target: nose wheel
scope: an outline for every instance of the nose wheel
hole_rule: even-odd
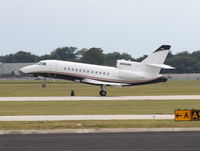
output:
[[[46,84],[44,82],[42,85],[42,88],[46,88]]]
[[[45,80],[45,76],[43,79],[42,88],[46,88]]]
[[[100,96],[106,96],[107,94],[106,89],[106,85],[102,85],[104,86],[101,86],[101,90],[99,92]]]

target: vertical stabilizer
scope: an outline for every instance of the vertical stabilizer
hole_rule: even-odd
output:
[[[146,63],[157,64],[163,64],[170,50],[171,46],[169,45],[163,45],[161,46],[150,55],[142,61],[142,63]]]
[[[144,70],[146,74],[153,75],[159,75],[160,69],[161,71],[161,68],[169,69],[173,69],[174,68],[163,64],[166,59],[171,47],[170,45],[163,45],[161,46],[150,55],[141,62],[144,66]]]

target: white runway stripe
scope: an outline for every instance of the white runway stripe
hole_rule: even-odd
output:
[[[89,100],[200,100],[200,95],[161,95],[157,96],[116,96],[100,97],[76,96],[72,97],[68,96],[59,96],[39,97],[0,97],[0,101],[72,101]]]
[[[40,115],[38,116],[0,116],[0,121],[55,121],[72,120],[126,120],[143,119],[174,119],[174,115]]]

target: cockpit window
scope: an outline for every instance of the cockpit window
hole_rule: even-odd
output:
[[[39,65],[46,66],[46,62],[38,62],[37,65]]]

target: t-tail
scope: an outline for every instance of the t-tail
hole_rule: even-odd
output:
[[[167,45],[162,45],[150,55],[141,62],[128,61],[124,60],[118,60],[116,65],[119,70],[121,77],[127,79],[138,79],[143,80],[158,79],[157,82],[164,82],[168,79],[159,74],[161,69],[173,69],[175,68],[168,65],[165,65],[164,63],[170,50],[171,46]]]
[[[169,45],[163,45],[161,46],[150,55],[141,62],[144,66],[145,70],[144,71],[149,74],[152,75],[159,75],[160,71],[162,68],[165,69],[173,69],[175,68],[168,65],[165,65],[164,63],[170,50],[171,46]]]

